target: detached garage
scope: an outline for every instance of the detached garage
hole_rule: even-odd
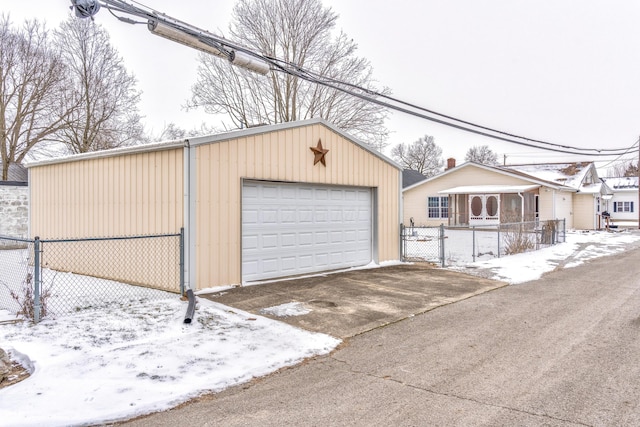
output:
[[[398,165],[324,121],[312,120],[260,127],[199,138],[78,155],[30,165],[31,197],[30,235],[45,238],[69,238],[174,233],[185,227],[186,280],[188,285],[196,289],[270,279],[364,265],[399,259],[399,241],[401,170]]]

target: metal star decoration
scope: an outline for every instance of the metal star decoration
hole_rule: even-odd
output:
[[[321,140],[319,139],[316,147],[310,147],[310,149],[314,154],[314,164],[315,166],[318,162],[322,163],[322,165],[326,167],[326,162],[325,157],[329,150],[323,148]]]

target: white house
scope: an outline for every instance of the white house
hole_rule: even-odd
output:
[[[610,213],[610,217],[614,225],[638,225],[638,201],[639,193],[638,176],[633,177],[628,177],[606,178],[602,179],[613,192],[613,197],[606,202],[606,210]]]

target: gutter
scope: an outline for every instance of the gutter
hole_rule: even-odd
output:
[[[196,231],[195,216],[196,212],[195,207],[196,182],[195,175],[196,171],[195,152],[188,139],[183,142],[183,213],[184,235],[184,290],[186,290],[186,296],[189,302],[185,316],[184,323],[190,324],[195,314],[195,301],[194,292],[196,285],[196,265],[195,257]]]

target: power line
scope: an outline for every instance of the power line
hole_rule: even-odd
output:
[[[86,6],[98,3],[106,8],[120,20],[129,23],[143,23],[115,15],[114,11],[139,17],[147,20],[151,28],[151,24],[159,22],[173,30],[183,33],[195,39],[195,43],[201,43],[201,47],[193,46],[191,39],[188,44],[183,40],[173,39],[178,42],[202,49],[202,44],[216,50],[218,56],[226,57],[233,63],[264,74],[269,70],[280,72],[339,91],[348,95],[397,111],[463,131],[502,141],[532,148],[566,154],[598,157],[618,155],[622,156],[628,153],[628,148],[598,149],[577,147],[549,142],[517,135],[464,120],[413,104],[380,92],[328,77],[300,67],[295,64],[259,53],[230,41],[214,35],[204,30],[158,12],[142,3],[133,1],[143,9],[121,0],[72,0],[77,15],[83,17],[91,17],[100,9]],[[270,64],[267,69],[258,61]],[[234,60],[238,57],[237,51],[241,55],[239,61]]]
[[[621,158],[627,154],[629,154],[632,150],[640,145],[640,138],[628,149],[627,153],[624,153],[619,156],[615,159],[611,160],[611,161],[604,165],[600,166],[601,168],[608,167],[608,166],[621,160]],[[623,159],[631,161],[633,159]],[[634,159],[635,157],[635,151],[634,153]]]

